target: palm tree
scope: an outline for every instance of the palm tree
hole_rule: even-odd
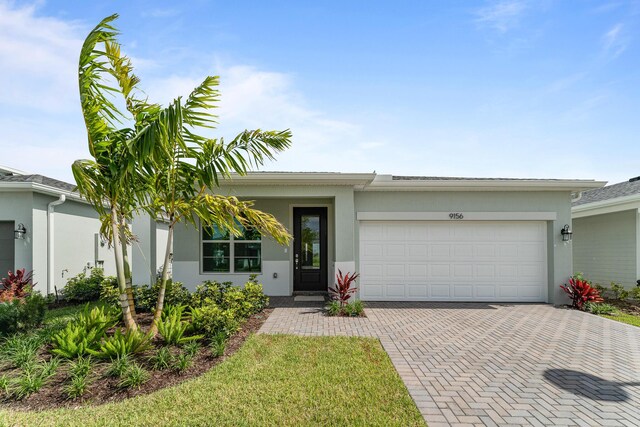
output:
[[[153,203],[148,212],[154,217],[163,216],[168,222],[168,237],[163,266],[159,294],[150,333],[155,336],[163,308],[174,229],[177,223],[215,225],[236,235],[241,233],[239,226],[255,228],[264,234],[272,237],[281,244],[287,244],[291,237],[287,230],[271,215],[252,208],[253,203],[235,198],[211,194],[211,189],[218,186],[220,179],[228,178],[231,171],[244,175],[251,166],[262,165],[265,158],[273,159],[275,152],[281,151],[290,145],[291,131],[243,131],[228,144],[222,139],[209,139],[196,133],[197,128],[214,128],[216,116],[208,111],[216,107],[218,78],[209,76],[195,88],[183,104],[180,98],[175,99],[157,118],[165,131],[161,138],[162,143],[157,145],[164,155],[162,162],[155,164]]]
[[[153,161],[155,139],[151,134],[149,123],[158,113],[159,107],[135,97],[136,86],[140,80],[132,73],[131,61],[120,55],[120,48],[116,41],[117,30],[110,24],[118,15],[113,15],[104,19],[89,33],[82,46],[79,62],[79,88],[81,105],[88,137],[88,147],[93,160],[77,160],[71,167],[80,193],[99,213],[102,223],[101,232],[108,240],[114,249],[117,276],[120,294],[120,302],[126,327],[135,330],[137,325],[133,316],[133,300],[127,286],[127,270],[123,248],[132,237],[125,225],[141,201],[148,198],[146,171],[150,170],[149,163]],[[110,100],[108,95],[121,94],[130,116],[126,116]],[[117,127],[126,121],[133,122],[134,127]],[[117,88],[109,85],[109,81],[115,81]]]

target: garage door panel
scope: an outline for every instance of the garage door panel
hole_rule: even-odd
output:
[[[403,243],[401,244],[390,244],[386,245],[386,256],[389,257],[394,258],[392,257],[404,258],[405,256],[405,244]]]
[[[430,286],[431,290],[431,297],[434,299],[447,299],[451,297],[450,292],[450,285],[448,284],[434,284]]]
[[[361,295],[363,299],[467,301],[545,301],[547,297],[546,223],[542,222],[452,221],[361,221],[360,226]],[[381,234],[386,238],[380,239]]]
[[[411,297],[415,297],[424,298],[428,297],[428,285],[424,284],[408,284],[407,287],[407,296],[411,298]]]

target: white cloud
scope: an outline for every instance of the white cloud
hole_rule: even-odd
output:
[[[477,22],[482,25],[492,28],[502,33],[504,33],[517,26],[523,14],[527,8],[527,2],[520,0],[503,0],[494,2],[487,6],[477,10]]]
[[[0,97],[0,106],[7,105],[12,107],[21,106],[40,111],[55,112],[72,110],[78,98],[77,81],[77,60],[82,40],[79,36],[79,25],[73,22],[67,22],[52,18],[37,16],[35,6],[11,8],[9,4],[0,2],[0,81],[4,82]]]
[[[614,58],[618,56],[625,51],[629,44],[630,38],[624,33],[624,25],[621,23],[617,23],[602,36],[602,41],[604,52]]]
[[[386,143],[378,139],[374,141],[368,139],[359,125],[346,120],[330,116],[308,105],[304,96],[296,90],[294,78],[288,74],[261,70],[254,67],[234,65],[218,67],[216,74],[221,76],[220,88],[221,96],[218,111],[220,126],[214,133],[215,136],[233,137],[240,131],[246,129],[280,130],[290,128],[293,134],[293,143],[291,148],[277,157],[276,163],[267,165],[268,169],[291,170],[353,170],[359,166],[353,163],[353,158],[357,157],[363,161]],[[147,86],[150,99],[165,103],[178,96],[186,96],[205,77],[179,76],[174,75],[167,78],[153,79],[143,82],[143,86]]]

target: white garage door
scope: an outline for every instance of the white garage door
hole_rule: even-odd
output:
[[[360,291],[362,300],[395,301],[478,301],[545,302],[547,297],[546,223],[540,221],[361,221],[359,230],[360,238]]]

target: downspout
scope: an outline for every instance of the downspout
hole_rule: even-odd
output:
[[[52,202],[48,204],[47,215],[47,284],[46,293],[48,296],[51,292],[51,287],[54,279],[54,211],[54,207],[62,204],[66,201],[66,197],[63,193],[57,201]]]

